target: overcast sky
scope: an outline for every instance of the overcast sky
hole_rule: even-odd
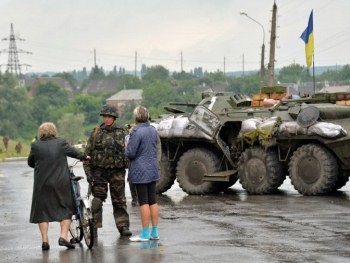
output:
[[[117,0],[0,0],[0,39],[8,38],[10,34],[10,26],[13,22],[15,35],[26,40],[16,42],[18,50],[31,51],[33,54],[19,53],[20,64],[31,64],[31,68],[22,67],[22,72],[65,71],[80,70],[84,67],[91,68],[94,64],[94,48],[98,65],[109,71],[115,66],[135,70],[135,52],[137,52],[137,69],[143,64],[147,66],[162,65],[171,71],[181,71],[181,52],[183,60],[183,70],[188,71],[199,66],[208,71],[219,70],[229,72],[246,70],[258,70],[260,66],[260,55],[263,38],[263,28],[239,12],[243,11],[263,25],[266,45],[265,66],[268,62],[273,0],[131,0],[127,1]],[[276,0],[278,10],[277,17],[277,41],[275,69],[295,63],[305,66],[305,44],[299,37],[306,27],[311,10],[314,11],[315,66],[350,64],[350,0]],[[0,44],[0,63],[7,64],[8,55],[9,41],[3,40]],[[7,69],[2,65],[1,70]]]

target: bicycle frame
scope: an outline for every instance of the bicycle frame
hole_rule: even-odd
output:
[[[75,209],[70,228],[70,232],[72,236],[71,243],[78,243],[82,240],[83,236],[86,244],[90,250],[94,243],[93,222],[92,218],[91,203],[91,188],[90,184],[86,196],[82,197],[80,191],[80,187],[79,180],[85,177],[81,176],[75,176],[73,171],[73,167],[80,161],[75,161],[70,167],[70,174],[72,186],[73,196],[74,200],[73,201],[75,205]]]

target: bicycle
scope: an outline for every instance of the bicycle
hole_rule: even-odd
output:
[[[73,167],[80,161],[76,161],[69,166],[70,170],[70,177],[72,185],[72,188],[74,196],[73,196],[75,203],[75,210],[71,223],[69,231],[72,237],[70,241],[72,243],[80,243],[84,236],[85,243],[90,250],[94,244],[94,231],[91,207],[91,187],[89,183],[88,191],[86,196],[82,197],[80,193],[80,187],[79,180],[83,179],[83,176],[75,176],[73,171]]]

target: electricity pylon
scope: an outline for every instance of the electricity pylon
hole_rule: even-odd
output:
[[[32,65],[24,64],[20,64],[19,61],[18,53],[32,54],[32,52],[25,51],[17,48],[16,44],[16,40],[22,41],[26,41],[23,39],[15,36],[13,28],[13,24],[11,22],[11,28],[10,35],[8,38],[4,38],[1,40],[5,41],[9,41],[9,48],[7,49],[2,50],[0,53],[2,52],[9,53],[8,59],[8,63],[7,64],[3,64],[0,66],[7,66],[7,71],[11,72],[11,73],[17,75],[15,76],[21,75],[21,67],[24,66],[30,67]]]

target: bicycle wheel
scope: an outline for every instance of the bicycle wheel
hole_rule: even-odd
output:
[[[93,247],[94,243],[94,239],[95,239],[94,235],[93,226],[93,222],[92,218],[91,209],[86,207],[83,200],[82,199],[80,205],[81,213],[80,224],[81,226],[82,234],[84,237],[85,242],[88,248],[90,249]]]
[[[76,215],[73,215],[69,230],[70,233],[72,237],[73,238],[69,241],[72,243],[78,243],[82,240],[83,234],[81,230],[80,222],[80,218],[79,220]]]

